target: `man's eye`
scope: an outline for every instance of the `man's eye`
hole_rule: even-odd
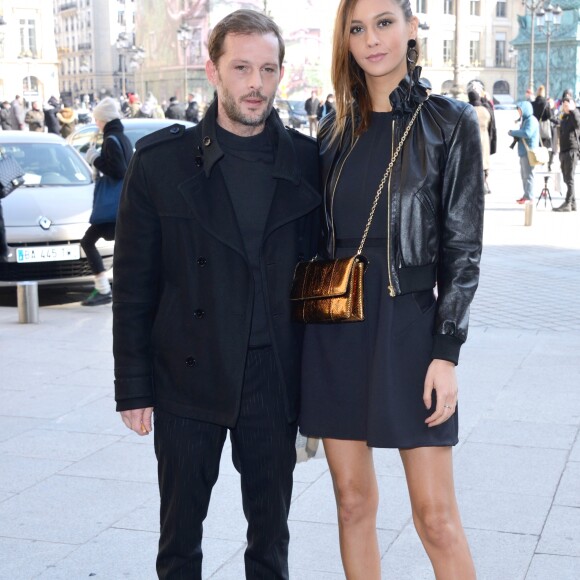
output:
[[[272,67],[265,67],[264,70],[265,72],[270,73],[275,73],[276,71],[276,69]]]
[[[234,68],[239,71],[243,71],[246,70],[247,67],[243,65],[239,65]]]

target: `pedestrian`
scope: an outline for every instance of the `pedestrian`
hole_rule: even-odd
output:
[[[133,149],[131,143],[124,133],[119,103],[109,96],[100,101],[93,110],[93,115],[99,131],[103,133],[103,143],[99,152],[93,144],[85,154],[86,161],[102,174],[116,180],[123,180],[126,173]],[[102,238],[108,241],[115,240],[115,233],[116,221],[109,221],[104,223],[92,223],[87,230],[81,241],[81,246],[85,253],[95,279],[95,288],[82,302],[82,306],[94,306],[111,303],[112,299],[111,286],[100,254],[95,243]]]
[[[534,117],[539,121],[539,132],[541,145],[549,149],[552,149],[552,133],[551,112],[549,104],[546,98],[545,87],[541,84],[537,90],[536,97],[532,104],[533,112]]]
[[[202,578],[202,530],[228,429],[235,468],[240,472],[243,507],[248,522],[245,567],[247,578],[288,579],[288,514],[292,493],[303,327],[291,321],[289,291],[297,259],[315,256],[320,201],[317,146],[309,137],[284,127],[272,105],[283,73],[284,43],[278,26],[260,11],[236,10],[215,25],[209,37],[206,75],[218,94],[199,124],[189,129],[174,126],[139,140],[120,204],[114,262],[115,278],[113,325],[117,407],[126,426],[142,436],[152,431],[151,416],[155,413],[154,437],[161,499],[161,533],[157,563],[158,578]]]
[[[328,94],[324,104],[321,104],[319,107],[318,119],[320,120],[330,113],[335,111],[335,105],[334,103],[335,99],[333,94]]]
[[[11,112],[11,104],[7,101],[3,101],[0,107],[0,125],[2,130],[13,130],[18,128],[13,126],[13,120]]]
[[[383,185],[363,253],[368,259],[364,288],[365,321],[307,326],[303,353],[301,434],[322,437],[331,473],[338,511],[341,556],[346,577],[368,580],[380,579],[380,554],[376,530],[378,495],[372,448],[398,448],[404,466],[415,526],[438,578],[474,580],[475,571],[457,507],[453,482],[452,447],[458,442],[457,381],[454,369],[467,334],[469,306],[478,284],[484,200],[482,158],[477,116],[470,104],[433,94],[420,77],[417,18],[413,16],[409,0],[341,0],[336,17],[331,67],[337,112],[322,120],[318,137],[326,211],[322,244],[326,257],[351,257],[356,253],[381,181]],[[385,172],[413,118],[414,123],[388,177]]]
[[[31,109],[26,112],[25,119],[25,123],[28,125],[29,131],[38,132],[44,132],[45,125],[44,124],[44,113],[40,110],[40,106],[38,101],[33,101],[31,105]]]
[[[559,147],[560,151],[559,156],[561,170],[564,181],[567,187],[566,197],[564,202],[553,211],[564,212],[576,211],[575,187],[574,178],[577,160],[579,152],[580,118],[580,114],[572,97],[567,96],[563,99],[562,106],[562,113],[559,126]]]
[[[533,201],[534,197],[534,173],[535,167],[530,164],[527,153],[528,148],[533,150],[539,146],[539,125],[538,121],[534,116],[531,101],[525,100],[518,103],[517,108],[521,120],[519,129],[515,129],[508,131],[509,135],[517,139],[517,147],[520,164],[520,173],[524,192],[522,197],[516,200],[517,203],[523,204],[527,201]]]
[[[311,137],[315,137],[317,133],[318,127],[318,112],[320,104],[319,100],[317,96],[317,91],[313,90],[310,97],[305,101],[304,107],[308,118],[309,124],[309,131]]]
[[[478,119],[481,143],[482,155],[482,162],[484,174],[484,181],[485,193],[487,194],[491,193],[488,183],[488,178],[490,166],[490,134],[491,116],[487,108],[483,106],[479,95],[476,91],[468,91],[468,98],[469,102],[475,109]]]
[[[188,102],[187,107],[185,112],[185,116],[186,120],[195,123],[199,123],[199,106],[194,94],[189,92],[188,97]]]
[[[44,114],[44,123],[46,127],[48,133],[60,135],[60,123],[57,114],[60,108],[60,104],[56,97],[51,96],[45,106],[43,110]]]
[[[60,133],[62,137],[66,139],[69,135],[73,133],[75,128],[78,121],[77,115],[74,109],[65,106],[57,112],[57,117],[59,121],[60,125]]]
[[[170,98],[169,105],[165,112],[165,117],[169,119],[180,120],[186,120],[185,111],[183,107],[179,102],[177,97],[174,96]]]
[[[11,125],[14,130],[24,130],[26,125],[25,121],[26,111],[24,105],[24,100],[20,95],[16,95],[14,100],[12,101],[10,110],[11,112]]]

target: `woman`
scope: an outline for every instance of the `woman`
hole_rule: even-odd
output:
[[[365,320],[353,324],[307,325],[304,356],[301,429],[304,435],[323,437],[336,495],[342,560],[347,579],[380,579],[380,557],[376,535],[377,481],[373,465],[372,447],[399,448],[407,479],[415,525],[439,580],[470,580],[476,576],[458,511],[453,484],[452,446],[458,442],[456,362],[467,333],[468,309],[478,283],[484,193],[482,158],[477,118],[471,106],[434,95],[419,80],[416,44],[418,21],[412,14],[409,0],[341,0],[336,18],[332,70],[337,110],[323,120],[318,138],[325,193],[326,212],[324,246],[330,256],[348,257],[356,253],[381,178],[415,110],[423,105],[381,195],[364,251],[369,263],[365,278]],[[437,283],[438,299],[432,292]]]
[[[64,107],[57,113],[57,117],[60,123],[60,133],[62,137],[66,139],[69,135],[73,133],[78,120],[76,113],[71,107]]]
[[[483,106],[480,96],[476,91],[468,91],[468,98],[469,102],[474,108],[476,112],[478,120],[480,133],[480,138],[482,150],[482,156],[484,175],[485,194],[491,193],[488,184],[488,180],[490,165],[490,137],[491,115],[485,106]]]
[[[123,126],[120,119],[120,110],[118,102],[107,96],[92,110],[95,122],[103,136],[102,148],[98,150],[92,145],[85,154],[85,159],[99,172],[116,180],[123,180],[133,151],[131,143],[124,133]],[[115,221],[104,223],[91,223],[80,243],[85,253],[95,279],[95,288],[82,303],[83,306],[94,306],[111,303],[112,299],[111,288],[100,253],[96,248],[96,242],[101,238],[110,241],[115,239]]]

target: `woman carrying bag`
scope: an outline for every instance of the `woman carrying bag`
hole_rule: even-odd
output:
[[[109,241],[114,240],[117,209],[123,180],[133,151],[130,141],[124,134],[119,105],[114,99],[106,97],[93,109],[93,115],[100,132],[104,132],[102,148],[98,151],[94,145],[90,147],[85,156],[86,161],[102,174],[96,181],[93,208],[90,219],[91,224],[80,242],[95,278],[95,288],[82,303],[83,306],[93,306],[110,303],[112,299],[111,288],[101,256],[96,247],[96,242],[101,238]]]
[[[461,346],[466,339],[470,304],[478,284],[483,225],[484,183],[480,135],[476,113],[470,105],[432,94],[420,77],[417,40],[418,20],[413,16],[409,0],[341,0],[335,24],[332,69],[337,111],[324,118],[317,133],[326,213],[324,224],[324,258],[346,258],[363,249],[366,267],[363,298],[364,317],[344,323],[307,324],[304,344],[300,428],[303,435],[323,438],[337,502],[341,555],[347,579],[379,580],[381,576],[376,526],[378,487],[371,448],[398,448],[404,466],[415,526],[438,579],[475,580],[475,571],[459,515],[453,481],[452,446],[458,443],[458,390],[455,370]]]

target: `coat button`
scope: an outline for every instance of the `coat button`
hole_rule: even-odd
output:
[[[197,309],[194,313],[194,317],[197,319],[200,319],[204,317],[205,315],[205,311],[201,309]]]
[[[197,362],[195,358],[193,357],[188,357],[185,361],[186,366],[189,367],[195,367],[197,364]]]
[[[203,144],[205,147],[209,147],[212,143],[211,139],[209,136],[205,136],[203,140]]]
[[[199,257],[197,260],[197,262],[198,266],[203,267],[205,267],[207,264],[207,259],[204,257]]]

